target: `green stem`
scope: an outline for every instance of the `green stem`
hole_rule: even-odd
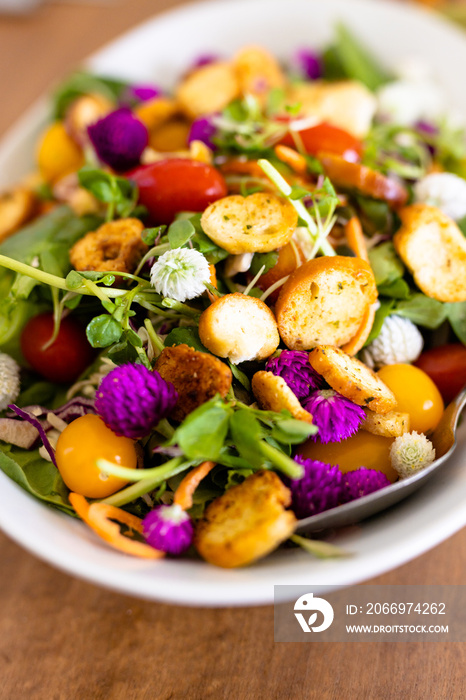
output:
[[[337,546],[325,541],[317,540],[313,540],[297,535],[292,535],[289,540],[303,548],[306,551],[314,556],[322,559],[346,556],[350,554]]]
[[[167,439],[171,439],[175,432],[175,429],[171,425],[166,418],[163,418],[157,425],[155,429],[157,432]]]
[[[144,321],[144,325],[146,329],[150,339],[153,346],[161,352],[163,351],[165,347],[162,341],[156,332],[150,319],[146,318]]]
[[[103,289],[90,280],[83,278],[83,285],[95,296],[105,303],[111,305],[115,308],[109,297],[107,295],[103,290]]]
[[[144,255],[136,269],[134,274],[138,275],[141,270],[149,259],[155,256],[158,256],[170,250],[170,246],[167,242],[159,245],[152,248]]]
[[[258,444],[258,448],[262,455],[284,474],[292,479],[300,479],[303,474],[303,468],[291,458],[279,450],[261,439]]]
[[[162,466],[166,469],[170,463],[172,465],[169,471],[167,468],[165,475],[160,471],[158,475],[133,484],[130,486],[103,500],[104,503],[118,507],[125,505],[150,492],[165,480],[174,476],[184,471],[193,466],[193,462],[186,461],[182,458],[176,458]],[[161,466],[156,469],[162,469]]]
[[[164,298],[161,303],[162,306],[182,314],[186,316],[195,317],[199,316],[201,312],[197,309],[194,309],[188,305],[170,298]]]
[[[146,469],[133,469],[120,466],[104,459],[98,459],[96,462],[98,469],[105,474],[115,476],[133,482],[156,479],[156,483],[159,483],[172,475],[171,470],[179,465],[186,458],[182,457],[176,457],[162,465],[157,467]]]

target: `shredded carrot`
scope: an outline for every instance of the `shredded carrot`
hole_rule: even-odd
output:
[[[280,144],[274,147],[275,153],[279,159],[287,164],[292,170],[301,175],[305,175],[307,172],[307,164],[305,158],[295,150],[289,147]]]
[[[91,529],[111,546],[125,553],[148,559],[157,559],[163,557],[164,553],[144,543],[132,540],[128,536],[120,534],[120,529],[116,521],[125,525],[132,530],[142,535],[142,520],[123,510],[104,503],[95,503],[89,504],[82,495],[75,493],[69,493],[69,500],[76,512]]]
[[[231,174],[248,175],[255,177],[264,178],[264,174],[256,160],[242,160],[235,158],[236,159],[231,159],[219,166],[220,171],[225,175]]]
[[[354,337],[349,342],[342,346],[342,349],[349,355],[354,356],[364,345],[369,335],[373,325],[376,309],[376,305],[374,304],[368,306],[365,312],[360,326]]]
[[[356,256],[368,262],[369,262],[369,257],[359,217],[353,216],[347,223],[345,227],[345,233],[349,247],[352,249]]]
[[[207,461],[190,471],[183,479],[176,490],[174,498],[174,503],[180,506],[184,510],[191,508],[193,504],[193,494],[199,484],[215,466],[215,462]]]
[[[210,279],[209,281],[211,285],[217,289],[218,285],[215,265],[211,264],[209,266],[210,275]],[[214,303],[218,297],[214,294],[208,290],[207,291],[207,295],[211,303]]]

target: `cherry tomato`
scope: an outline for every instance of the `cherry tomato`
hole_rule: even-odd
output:
[[[87,341],[84,327],[75,319],[69,316],[62,320],[57,338],[51,345],[47,347],[48,342],[52,336],[54,327],[53,314],[46,312],[32,318],[23,329],[20,340],[22,353],[27,361],[36,372],[50,381],[60,383],[69,383],[75,381],[94,359],[94,351]]]
[[[444,405],[441,395],[434,383],[427,374],[417,367],[409,364],[400,363],[384,366],[377,374],[382,380],[393,392],[397,400],[396,412],[409,413],[410,419],[410,430],[422,433],[428,433],[436,428],[443,413]]]
[[[436,385],[446,403],[450,402],[466,384],[466,347],[458,343],[456,344],[450,344],[424,351],[414,364],[426,373]]]
[[[58,469],[65,483],[71,491],[90,498],[104,498],[123,488],[127,482],[119,478],[109,475],[102,475],[96,463],[97,459],[105,459],[118,465],[130,468],[137,468],[137,456],[133,440],[126,437],[117,436],[108,428],[100,417],[92,414],[88,414],[73,421],[63,430],[57,442],[55,455]]]
[[[360,158],[363,148],[361,141],[342,129],[324,122],[315,126],[304,129],[298,132],[300,138],[307,153],[311,155],[316,155],[320,152],[324,152],[338,155],[351,162],[357,162]],[[290,132],[282,139],[282,143],[287,146],[294,147],[295,142]]]
[[[153,224],[167,224],[173,221],[176,213],[184,211],[202,212],[211,203],[227,195],[227,187],[224,179],[220,172],[213,167],[195,160],[178,158],[169,158],[136,168],[126,175],[137,184],[139,191],[139,202],[147,208]]]

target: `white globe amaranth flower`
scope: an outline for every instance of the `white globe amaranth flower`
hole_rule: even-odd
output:
[[[390,315],[384,321],[380,333],[377,338],[364,349],[361,354],[362,361],[372,369],[378,369],[386,365],[401,363],[412,363],[418,358],[422,351],[424,342],[422,335],[416,325],[409,320],[396,315]]]
[[[20,392],[20,368],[16,361],[6,353],[0,353],[0,411],[3,411],[10,404],[15,402]]]
[[[452,173],[444,172],[428,174],[414,185],[414,193],[415,201],[437,207],[452,219],[458,220],[466,216],[466,180]]]
[[[424,434],[413,431],[411,433],[407,433],[395,439],[390,449],[390,457],[392,466],[395,470],[402,478],[406,478],[420,471],[430,465],[435,459],[435,450],[430,440]]]
[[[185,248],[177,248],[166,252],[158,258],[151,268],[150,281],[155,290],[163,296],[182,302],[200,296],[206,289],[205,285],[210,279],[210,273],[209,264],[204,255],[195,249]]]
[[[445,112],[445,99],[442,91],[436,84],[428,80],[404,79],[388,83],[377,91],[377,114],[381,117],[403,126],[410,126],[421,120],[436,120]]]

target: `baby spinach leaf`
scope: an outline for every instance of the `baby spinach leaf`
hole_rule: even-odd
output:
[[[447,310],[442,302],[428,297],[421,293],[415,293],[407,300],[397,302],[393,312],[398,315],[407,318],[416,324],[430,329],[434,329],[440,326],[447,317]]]
[[[387,285],[404,276],[404,266],[402,262],[399,258],[391,241],[388,241],[373,248],[369,251],[369,256],[370,264],[372,268],[377,286]]]

